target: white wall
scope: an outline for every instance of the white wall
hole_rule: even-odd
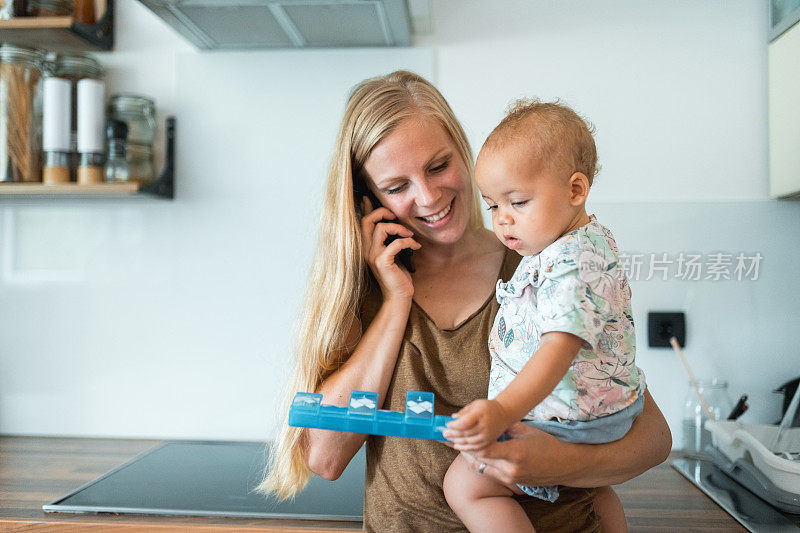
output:
[[[177,198],[173,201],[1,201],[0,221],[0,433],[263,440],[274,431],[274,414],[289,367],[291,335],[313,247],[325,169],[348,88],[363,78],[405,67],[434,79],[463,122],[476,151],[511,99],[520,96],[562,97],[595,122],[602,169],[589,208],[616,233],[621,249],[645,253],[714,252],[760,252],[765,257],[759,281],[633,281],[639,362],[680,446],[680,409],[687,386],[680,365],[671,352],[646,348],[646,310],[686,309],[688,316],[687,356],[699,375],[728,379],[733,399],[745,391],[752,397],[748,420],[773,421],[778,415],[778,398],[769,392],[785,377],[800,374],[800,363],[792,336],[798,318],[792,307],[800,292],[794,282],[800,259],[795,237],[800,205],[767,200],[766,79],[766,6],[746,0],[657,2],[617,1],[434,1],[435,32],[405,49],[199,53],[135,0],[118,1],[117,50],[100,58],[109,68],[110,91],[139,91],[155,96],[161,115],[177,115]]]
[[[436,0],[436,33],[418,42],[436,50],[436,82],[466,126],[476,150],[503,115],[504,108],[513,98],[531,96],[564,100],[596,124],[603,184],[593,195],[605,201],[694,200],[722,201],[764,199],[768,197],[765,173],[767,162],[766,69],[767,7],[761,2],[707,0],[651,1],[604,0],[600,3],[580,0],[543,1],[513,0],[491,3]]]

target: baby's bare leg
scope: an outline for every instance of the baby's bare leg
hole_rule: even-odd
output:
[[[507,531],[535,533],[533,526],[520,505],[512,498],[513,494],[522,494],[518,487],[504,485],[489,476],[478,474],[471,470],[466,461],[460,454],[449,467],[444,480],[444,492],[448,503],[471,533]]]
[[[627,533],[627,525],[623,507],[619,498],[615,491],[609,486],[596,488],[596,495],[594,503],[595,510],[600,518],[602,533]]]

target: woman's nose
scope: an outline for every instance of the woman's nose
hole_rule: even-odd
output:
[[[441,196],[441,190],[436,185],[426,181],[422,181],[418,187],[418,194],[417,201],[418,205],[425,207],[434,206]]]

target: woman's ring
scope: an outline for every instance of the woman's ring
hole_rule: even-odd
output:
[[[479,467],[478,467],[477,471],[479,474],[483,474],[485,469],[487,466],[487,464],[485,463],[480,463]]]

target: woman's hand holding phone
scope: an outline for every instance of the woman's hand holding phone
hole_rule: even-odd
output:
[[[384,207],[379,207],[373,210],[372,203],[369,198],[364,197],[364,215],[361,221],[362,233],[367,262],[378,282],[385,300],[396,298],[413,298],[414,289],[409,272],[403,267],[397,264],[396,256],[402,249],[409,248],[416,250],[422,246],[412,238],[413,232],[407,228],[395,222],[386,222],[397,218],[390,210]],[[387,245],[384,244],[389,235],[396,235],[399,237]]]

